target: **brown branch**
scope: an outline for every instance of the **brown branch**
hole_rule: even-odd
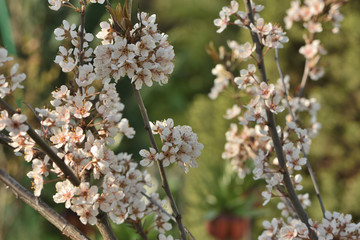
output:
[[[82,1],[84,2],[81,5],[80,13],[81,15],[81,21],[79,37],[80,37],[79,55],[79,66],[83,65],[84,59],[84,47],[83,49],[84,44],[85,26],[85,22],[86,4],[85,6],[86,1]]]
[[[27,132],[29,136],[33,139],[43,152],[48,155],[53,162],[57,165],[74,186],[80,186],[80,181],[74,173],[65,163],[62,159],[57,156],[57,155],[51,148],[35,131],[29,124],[30,123],[24,122],[29,128]],[[107,215],[101,211],[97,217],[98,219],[97,226],[100,232],[105,240],[117,240],[117,239],[107,219]],[[8,114],[11,116],[16,113],[14,109],[11,108],[4,100],[0,98],[0,108],[7,110]]]
[[[301,82],[300,87],[298,94],[298,97],[301,98],[304,92],[304,91],[307,81],[310,69],[309,64],[309,60],[306,60],[304,68],[304,70]]]
[[[305,87],[307,82],[310,70],[310,62],[307,58],[305,64],[302,78],[299,91],[298,92],[298,97],[301,98],[304,92]],[[308,42],[310,43],[313,42],[315,35],[314,33],[310,33],[309,39],[305,41]]]
[[[17,198],[19,198],[38,212],[47,220],[57,228],[61,231],[61,233],[70,238],[76,240],[90,240],[82,233],[59,214],[40,199],[36,197],[32,194],[26,189],[18,182],[5,172],[4,170],[0,169],[0,180],[8,187],[13,191]]]
[[[268,108],[267,111],[268,120],[267,124],[270,130],[271,135],[276,154],[278,158],[279,164],[283,172],[283,176],[284,184],[288,194],[288,196],[294,207],[300,220],[306,225],[309,231],[311,239],[317,239],[316,233],[312,230],[310,226],[308,221],[309,219],[307,214],[303,208],[300,202],[296,193],[293,185],[286,165],[286,160],[283,151],[281,141],[277,132],[275,119],[273,114]],[[257,33],[251,31],[252,42],[256,45],[256,52],[257,66],[259,70],[261,76],[261,80],[266,83],[268,82],[266,74],[265,66],[263,56],[263,46],[261,43]],[[252,11],[251,0],[244,0],[245,5],[247,13],[251,23],[255,24],[253,13]]]
[[[111,226],[108,220],[107,214],[100,210],[99,211],[99,215],[98,213],[97,218],[98,220],[96,225],[100,232],[104,240],[117,240],[117,238],[113,231]]]
[[[160,209],[161,213],[162,212],[169,217],[172,221],[176,222],[176,218],[165,210],[162,206],[161,206],[151,197],[145,193],[143,192],[140,193],[146,198],[153,204]],[[186,232],[193,240],[197,240],[195,238],[188,229],[184,226]]]
[[[143,226],[141,222],[141,221],[137,222],[136,222],[132,224],[136,231],[142,238],[144,240],[148,240],[148,237],[146,233],[143,228]]]
[[[97,218],[98,219],[97,224],[96,224],[102,236],[105,240],[117,240],[117,238],[114,233],[112,228],[111,227],[106,213],[100,210],[98,215]],[[86,1],[81,1],[80,11],[81,17],[81,22],[79,35],[80,39],[79,54],[79,66],[82,66],[84,62],[84,50],[85,28],[85,21],[86,5]],[[81,180],[84,181],[89,181],[90,177],[90,173],[87,171],[83,176]],[[75,82],[74,85],[75,89],[77,89],[77,85]],[[78,78],[80,73],[78,70]],[[94,130],[94,127],[91,129]]]
[[[57,156],[57,155],[51,148],[35,131],[30,125],[28,122],[24,122],[29,128],[27,132],[28,134],[36,143],[50,158],[61,170],[64,174],[71,182],[74,186],[76,186],[80,185],[80,181],[79,180],[74,173],[65,163],[62,159]],[[8,112],[9,116],[11,116],[17,112],[2,99],[0,97],[0,108],[5,110]]]
[[[162,182],[162,186],[168,198],[176,220],[180,232],[181,238],[183,240],[187,240],[187,236],[185,230],[185,228],[182,222],[182,217],[177,207],[169,186],[165,170],[162,162],[161,161],[157,161],[157,163],[161,178]],[[149,122],[149,117],[148,119],[147,111],[143,102],[142,99],[140,92],[135,88],[134,84],[132,84],[133,89],[143,120],[145,129],[147,132],[149,136],[152,147],[158,152],[159,152],[158,148],[155,141]]]
[[[301,144],[301,149],[303,156],[307,159],[306,163],[307,167],[309,173],[316,193],[324,218],[325,216],[325,208],[322,199],[317,182],[315,176],[315,174],[310,164],[309,160],[302,143]],[[286,100],[287,107],[291,116],[293,122],[296,124],[297,120],[289,102],[287,88],[286,90],[286,85],[284,79],[284,78],[279,59],[278,50],[276,47],[275,52],[275,59],[280,77],[281,79],[284,90],[284,96]],[[300,89],[302,93],[303,89],[303,88]]]

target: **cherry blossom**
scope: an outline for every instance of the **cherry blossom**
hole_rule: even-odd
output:
[[[26,132],[29,128],[26,124],[27,117],[26,116],[21,114],[16,113],[10,118],[8,118],[4,121],[6,121],[6,127],[5,129],[10,132],[13,132],[14,134],[18,134],[22,132]]]
[[[174,66],[172,62],[174,55],[173,47],[168,43],[166,34],[162,34],[158,32],[155,22],[155,16],[144,13],[139,13],[137,17],[144,27],[140,27],[140,24],[135,24],[128,39],[122,36],[114,36],[110,24],[101,23],[102,31],[96,37],[103,39],[103,45],[98,47],[94,50],[95,56],[94,65],[96,74],[98,78],[113,77],[116,81],[122,77],[127,76],[131,79],[131,83],[133,83],[138,90],[142,88],[143,84],[150,87],[154,81],[165,85],[168,81],[168,75],[172,73]],[[139,39],[135,36],[137,31],[140,31],[141,35]]]
[[[196,161],[199,157],[204,146],[198,142],[197,134],[193,133],[191,127],[187,126],[174,126],[174,123],[172,119],[168,119],[163,121],[158,121],[154,124],[150,122],[153,134],[159,134],[161,139],[162,139],[163,145],[160,152],[156,156],[152,156],[156,153],[154,151],[150,152],[146,150],[141,150],[140,153],[143,157],[142,164],[150,165],[150,159],[154,158],[163,163],[164,167],[166,167],[173,163],[177,162],[178,166],[183,169],[187,173],[190,168],[198,167]]]
[[[244,89],[249,86],[253,84],[257,81],[257,77],[253,74],[256,72],[256,68],[255,65],[249,63],[247,71],[246,69],[244,69],[240,70],[240,77],[236,77],[234,80],[235,83],[239,85],[239,88]]]
[[[65,201],[65,206],[66,208],[70,208],[71,206],[71,200],[74,196],[75,192],[75,187],[68,181],[70,180],[66,180],[62,182],[57,182],[55,186],[56,188],[57,193],[53,196],[55,202],[58,203],[64,203]]]
[[[0,67],[4,65],[4,63],[8,62],[9,61],[13,60],[13,58],[8,56],[8,51],[4,48],[0,48]]]
[[[48,0],[49,5],[50,4],[49,8],[52,10],[56,11],[59,10],[62,4],[62,0]]]

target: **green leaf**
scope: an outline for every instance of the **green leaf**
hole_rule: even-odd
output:
[[[16,50],[15,44],[12,35],[10,18],[5,0],[0,0],[0,31],[4,46],[7,48],[8,52],[12,55],[17,55]]]

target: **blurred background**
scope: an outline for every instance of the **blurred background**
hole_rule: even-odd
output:
[[[221,0],[133,0],[134,13],[139,10],[157,14],[158,29],[168,34],[176,53],[175,69],[167,85],[141,89],[151,121],[173,118],[176,125],[190,125],[205,147],[199,160],[199,168],[190,170],[187,175],[175,167],[168,169],[169,180],[187,226],[198,240],[213,239],[209,234],[220,234],[221,224],[236,225],[245,234],[244,239],[254,239],[262,232],[261,225],[263,220],[280,216],[280,212],[275,210],[275,203],[260,208],[262,183],[253,181],[251,177],[240,180],[229,170],[229,163],[221,158],[225,141],[225,135],[230,123],[223,118],[226,109],[233,105],[233,99],[224,93],[215,101],[209,99],[207,95],[212,87],[214,78],[210,71],[215,65],[205,51],[206,46],[212,41],[216,47],[226,44],[226,40],[249,41],[249,33],[232,27],[217,35],[213,20],[219,16],[220,9],[231,1]],[[341,10],[345,17],[339,35],[332,35],[329,30],[318,35],[328,53],[320,62],[326,69],[326,75],[317,82],[308,82],[304,96],[317,98],[322,107],[319,113],[319,121],[323,127],[313,142],[309,158],[317,177],[326,209],[332,211],[338,211],[352,214],[355,221],[360,221],[360,148],[360,81],[359,77],[360,53],[360,30],[357,26],[360,20],[360,1],[352,0]],[[79,23],[79,15],[68,9],[63,8],[57,12],[49,10],[47,1],[33,0],[0,0],[0,24],[1,28],[0,45],[5,45],[20,64],[21,70],[27,74],[24,91],[17,93],[10,103],[22,109],[29,117],[33,114],[22,102],[28,103],[35,107],[49,106],[50,93],[55,87],[67,82],[70,76],[61,72],[59,67],[53,63],[59,44],[54,38],[53,30],[65,19],[73,23]],[[0,240],[35,239],[62,239],[59,231],[49,224],[37,213],[14,197],[11,191],[0,184]],[[118,90],[125,106],[124,115],[138,132],[133,140],[124,139],[114,150],[132,153],[135,159],[139,159],[138,150],[149,147],[149,141],[143,128],[142,120],[129,81],[123,80],[118,82]],[[291,41],[279,52],[284,72],[290,75],[292,87],[299,85],[305,60],[297,51],[303,43],[301,26],[296,25],[287,33]],[[0,166],[29,189],[32,185],[26,175],[31,166],[20,157],[14,157],[9,150],[0,146]],[[286,9],[291,5],[287,0],[257,1],[266,6],[261,15],[265,20],[282,25]],[[108,16],[103,6],[94,4],[88,7],[86,18],[86,32],[98,33],[99,22],[107,20]],[[306,171],[303,190],[311,194],[312,205],[308,211],[310,216],[316,219],[321,219],[321,212]],[[48,183],[41,198],[60,212],[64,212],[64,206],[53,204],[54,183]],[[120,239],[138,239],[137,235],[126,226],[113,226]],[[274,81],[279,77],[271,53],[265,58],[270,81]],[[100,239],[99,234],[90,228],[86,230],[91,238]],[[157,178],[157,169],[153,168],[150,172]],[[114,6],[118,1],[111,1]],[[325,29],[332,29],[329,24]]]

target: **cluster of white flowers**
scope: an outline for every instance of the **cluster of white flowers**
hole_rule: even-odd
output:
[[[239,6],[237,1],[233,0],[230,7],[224,6],[220,12],[220,18],[214,20],[214,25],[220,28],[216,32],[220,33],[225,30],[228,25],[233,23],[238,26],[245,28],[250,27],[252,31],[258,34],[264,46],[271,48],[281,48],[283,47],[282,43],[286,43],[289,39],[285,35],[286,33],[278,26],[273,26],[271,23],[265,24],[264,19],[260,18],[259,12],[261,12],[265,7],[261,5],[257,5],[252,2],[252,9],[255,19],[255,25],[251,23],[246,13],[242,11],[238,11]],[[234,15],[236,19],[232,22],[230,16]]]
[[[9,137],[13,141],[8,144],[14,148],[14,152],[18,154],[18,153],[23,152],[25,156],[25,159],[28,163],[32,160],[34,152],[34,148],[35,142],[29,137],[27,133],[29,126],[25,123],[27,118],[25,115],[15,113],[12,117],[9,118],[7,110],[2,110],[0,117],[0,130],[6,129],[9,133]]]
[[[309,222],[311,227],[317,235],[318,239],[330,240],[331,239],[358,239],[360,234],[360,223],[356,224],[352,222],[352,216],[349,214],[345,215],[341,213],[335,212],[332,213],[326,210],[325,217],[319,222],[313,222],[310,218]],[[271,222],[267,221],[262,222],[265,229],[258,239],[261,240],[269,240],[274,239],[293,240],[297,239],[302,240],[309,239],[309,233],[308,229],[304,223],[297,219],[289,218],[285,221],[281,218],[279,219],[273,218]]]
[[[111,156],[108,162],[103,163],[107,168],[107,172],[103,179],[101,186],[91,185],[87,182],[83,182],[77,187],[73,186],[68,180],[57,182],[56,187],[57,192],[54,196],[55,203],[65,203],[65,207],[71,209],[78,214],[82,223],[86,224],[88,223],[93,225],[97,222],[96,217],[100,210],[109,214],[110,219],[116,224],[120,224],[129,219],[136,222],[151,213],[155,213],[156,222],[160,222],[156,226],[157,230],[162,233],[169,230],[173,227],[169,222],[170,218],[162,213],[158,206],[164,206],[166,201],[160,200],[156,194],[151,195],[152,201],[146,201],[142,193],[146,191],[145,186],[151,186],[151,179],[150,175],[137,169],[137,164],[133,162],[130,154],[122,153],[116,155],[112,153],[107,154]]]
[[[145,171],[139,170],[139,165],[133,160],[131,155],[124,153],[116,154],[109,148],[115,144],[114,137],[121,135],[132,138],[136,133],[122,113],[124,107],[116,90],[116,81],[121,77],[127,76],[138,90],[144,85],[151,86],[154,81],[165,85],[174,67],[173,60],[175,56],[167,35],[157,30],[156,16],[141,12],[138,16],[139,22],[124,33],[113,29],[113,24],[101,23],[102,30],[96,37],[103,39],[102,44],[94,50],[89,46],[95,37],[90,33],[86,33],[84,25],[78,27],[63,19],[62,25],[54,30],[55,39],[64,43],[59,50],[54,62],[58,64],[63,72],[72,72],[74,77],[71,87],[62,85],[51,93],[53,98],[50,108],[36,108],[36,115],[40,120],[41,128],[33,131],[26,121],[27,117],[19,112],[10,114],[5,110],[0,111],[0,131],[5,130],[10,140],[9,144],[17,155],[24,155],[25,160],[33,165],[27,176],[33,180],[34,196],[40,196],[49,174],[57,176],[56,193],[53,198],[56,203],[64,203],[66,207],[76,213],[83,224],[96,225],[99,213],[106,213],[115,224],[126,222],[139,225],[146,217],[152,216],[154,224],[150,226],[159,232],[158,239],[173,240],[172,235],[165,235],[173,228],[169,221],[174,219],[164,209],[167,201],[160,199],[158,194],[146,192],[152,183],[151,176]],[[152,125],[153,132],[160,135],[163,145],[160,152],[141,150],[140,154],[143,158],[140,164],[147,167],[155,161],[161,161],[165,167],[175,162],[186,172],[192,167],[196,167],[203,145],[199,143],[196,135],[189,126],[175,126],[172,119]],[[10,76],[0,75],[0,99],[12,94],[15,89],[24,87],[20,84],[27,76],[18,72],[19,65],[15,64],[10,70]],[[67,0],[48,0],[50,10],[58,10],[63,6],[77,8]],[[6,49],[0,48],[0,68],[12,60]],[[48,150],[38,138],[35,142],[28,134],[32,136],[37,135],[50,145]],[[81,8],[76,11],[84,13],[89,1],[79,1]],[[65,165],[75,176],[67,176],[63,171]],[[90,0],[90,2],[103,4],[106,0]],[[50,160],[50,151],[57,155]],[[62,161],[66,164],[62,167],[58,161]],[[101,80],[97,85],[93,84],[97,80]]]
[[[283,43],[285,43],[289,41],[288,37],[285,36],[286,32],[283,32],[282,28],[278,26],[274,26],[270,23],[265,24],[264,19],[262,18],[257,18],[255,21],[255,25],[252,23],[250,23],[250,27],[253,32],[258,34],[261,40],[263,45],[269,48],[283,48],[282,42]]]
[[[168,119],[163,121],[158,121],[154,124],[150,122],[152,131],[155,134],[159,134],[163,145],[160,152],[156,152],[156,150],[152,148],[149,149],[149,151],[144,149],[140,151],[140,154],[144,159],[139,163],[143,166],[150,166],[156,161],[161,161],[164,167],[168,167],[171,163],[175,163],[180,167],[186,172],[191,168],[197,167],[197,163],[196,161],[199,157],[203,148],[203,144],[199,143],[197,136],[192,130],[191,126],[174,126],[174,123],[172,119]]]
[[[263,222],[265,230],[259,238],[263,240],[278,239],[309,239],[309,230],[306,224],[297,219],[297,214],[283,193],[284,175],[275,153],[274,145],[268,124],[269,112],[276,114],[283,112],[287,107],[290,111],[286,117],[286,123],[284,127],[276,126],[276,130],[281,139],[281,143],[288,173],[295,191],[300,191],[304,188],[301,184],[302,176],[298,173],[307,162],[306,156],[309,152],[312,138],[318,134],[321,124],[317,122],[317,113],[321,106],[314,98],[308,99],[301,97],[289,97],[284,93],[289,91],[290,85],[288,76],[278,80],[277,84],[260,81],[254,64],[248,64],[247,69],[241,69],[238,77],[229,71],[240,62],[246,61],[254,53],[255,47],[251,43],[239,44],[235,41],[229,41],[228,45],[231,50],[230,58],[225,58],[221,47],[219,57],[220,61],[212,71],[217,78],[209,96],[213,99],[217,98],[220,92],[228,87],[230,81],[240,89],[245,90],[250,97],[250,101],[247,105],[240,104],[241,100],[226,111],[225,119],[238,119],[238,124],[232,123],[226,134],[225,152],[221,155],[225,159],[230,159],[233,167],[241,179],[251,172],[246,159],[252,159],[254,164],[252,172],[255,179],[266,179],[266,190],[261,193],[264,199],[263,205],[267,204],[274,196],[282,196],[278,206],[283,218]],[[219,27],[217,32],[221,32],[231,23],[230,16],[234,15],[237,19],[234,23],[238,26],[249,29],[252,33],[256,33],[262,48],[281,48],[283,43],[289,41],[280,27],[267,23],[260,17],[259,13],[263,8],[252,3],[254,19],[254,24],[250,22],[246,13],[238,11],[238,5],[235,1],[231,1],[231,6],[223,8],[220,12],[220,19],[215,19],[214,24]],[[351,222],[351,216],[337,213],[331,214],[327,211],[325,217],[320,224],[310,219],[309,224],[320,239],[358,239],[360,226]],[[331,2],[327,3],[321,0],[305,0],[305,6],[300,9],[300,1],[293,1],[292,8],[288,11],[287,24],[291,21],[306,21],[305,27],[311,33],[320,32],[321,27],[314,17],[323,14],[324,8],[331,9],[328,18],[341,19],[338,10],[339,6]],[[321,75],[322,69],[316,66],[321,55],[326,53],[320,44],[320,40],[312,40],[308,37],[305,45],[300,49],[300,53],[304,55],[309,65],[309,74],[312,79],[316,79]],[[297,193],[299,201],[304,209],[311,205],[308,193],[302,194]],[[302,122],[302,128],[298,127],[297,117],[304,112],[310,115],[309,122]],[[238,125],[243,125],[241,130]],[[298,9],[302,11],[293,10]]]
[[[23,88],[24,86],[20,84],[26,79],[26,75],[23,73],[18,73],[19,66],[20,65],[16,63],[11,67],[10,74],[7,76],[3,75],[5,74],[0,74],[0,98],[4,98],[6,95],[10,94],[16,90],[18,88]],[[14,59],[13,58],[8,56],[8,51],[4,48],[0,48],[0,67],[5,66],[3,65],[10,61]]]
[[[321,32],[323,28],[321,23],[317,20],[320,16],[324,16],[326,21],[332,21],[333,25],[333,33],[338,33],[339,31],[340,23],[344,18],[339,10],[342,4],[342,3],[334,1],[314,0],[305,0],[302,6],[300,0],[293,0],[291,3],[291,7],[287,11],[287,15],[284,20],[287,28],[288,29],[292,28],[293,22],[297,22],[304,21],[304,26],[308,31],[312,33]],[[326,10],[327,12],[323,11]]]
[[[229,47],[232,51],[232,57],[235,59],[243,60],[247,60],[252,54],[255,51],[256,47],[257,46],[252,46],[251,43],[247,42],[244,44],[240,45],[235,41],[228,41],[228,45]]]
[[[234,15],[236,19],[234,22],[235,25],[245,28],[249,25],[250,21],[245,11],[238,11],[239,5],[237,1],[233,0],[230,4],[230,7],[226,6],[223,7],[219,14],[220,18],[214,20],[214,25],[220,28],[216,32],[220,33],[226,29],[227,27],[231,22],[230,16]],[[251,4],[255,19],[259,19],[259,12],[260,12],[264,9],[264,5],[256,5],[256,4],[252,2]]]
[[[212,70],[212,74],[216,76],[216,78],[214,81],[214,85],[209,94],[209,97],[212,99],[216,99],[221,92],[225,89],[226,89],[229,84],[230,79],[234,78],[233,77],[232,74],[228,71],[226,69],[223,64],[217,64],[215,68],[213,69]]]
[[[143,84],[152,87],[153,81],[158,82],[160,85],[168,83],[168,75],[172,73],[174,66],[172,62],[175,56],[173,48],[169,43],[167,39],[167,35],[158,31],[155,21],[157,17],[143,12],[138,15],[139,23],[135,24],[130,32],[129,36],[119,36],[113,31],[109,23],[103,22],[100,25],[103,30],[96,36],[102,40],[103,45],[96,48],[94,52],[96,56],[94,61],[95,71],[98,78],[113,77],[116,81],[122,77],[126,76],[131,79],[131,83],[135,84],[136,89],[141,89]]]
[[[61,7],[62,6],[69,4],[69,0],[48,0],[49,6],[50,9],[56,11],[58,11]],[[102,4],[106,1],[104,0],[90,0],[91,3],[97,3]]]
[[[53,145],[53,149],[75,173],[79,178],[91,173],[96,182],[83,182],[78,186],[73,186],[69,180],[61,181],[56,184],[57,193],[53,196],[56,203],[65,203],[65,207],[71,209],[78,214],[82,223],[95,224],[100,210],[109,214],[110,219],[119,225],[126,220],[137,222],[151,213],[155,213],[156,230],[163,233],[171,229],[170,218],[162,213],[158,207],[152,206],[153,202],[147,202],[142,193],[146,193],[145,186],[151,186],[151,176],[137,169],[137,164],[133,162],[130,155],[123,153],[116,155],[108,146],[114,144],[114,137],[120,133],[130,138],[134,136],[135,132],[121,112],[124,108],[116,89],[115,83],[111,83],[110,77],[102,77],[102,88],[98,91],[91,85],[97,78],[91,57],[92,49],[87,47],[93,36],[84,32],[83,47],[84,53],[83,57],[85,64],[77,66],[80,61],[80,31],[75,31],[76,26],[64,20],[63,25],[55,30],[57,40],[70,39],[73,48],[60,47],[60,53],[55,60],[61,67],[64,72],[74,71],[76,73],[75,82],[77,86],[77,92],[63,85],[52,93],[54,100],[50,101],[54,109],[36,109],[39,115],[43,129],[37,132],[44,138],[49,139]],[[27,156],[28,162],[32,160],[33,170],[27,175],[34,180],[35,195],[39,197],[44,182],[43,178],[53,171],[62,179],[64,174],[55,165],[51,166],[47,156],[43,159],[32,159],[33,152],[24,151]],[[34,143],[26,139],[22,141],[22,148],[33,147]],[[19,122],[18,129],[22,126],[23,119],[14,114],[13,118]],[[154,199],[162,207],[166,202]],[[4,115],[4,121],[9,121]],[[6,127],[12,126],[7,122]]]
[[[219,27],[220,27],[217,32],[220,33],[231,23],[230,16],[235,14],[236,20],[232,23],[245,29],[249,28],[258,35],[262,44],[269,49],[274,48],[281,48],[283,47],[282,43],[286,43],[289,39],[285,36],[286,34],[279,26],[270,24],[272,23],[265,24],[264,19],[260,17],[259,12],[263,11],[263,6],[252,3],[252,8],[255,19],[255,25],[251,23],[246,13],[242,11],[238,11],[238,3],[233,0],[230,7],[225,6],[220,12],[220,19],[214,20],[214,24]],[[241,78],[234,78],[232,74],[228,69],[226,64],[217,64],[212,72],[216,77],[213,88],[209,94],[210,99],[216,99],[221,91],[222,91],[229,85],[229,81],[233,81],[237,79],[239,81],[244,81],[244,85],[240,84],[242,88],[246,86],[247,82],[252,83],[254,76],[253,74],[256,70],[254,65],[249,65],[248,73],[246,70],[241,70]],[[256,49],[256,46],[247,41],[245,44],[239,44],[237,41],[233,40],[228,42],[228,46],[231,50],[231,61],[245,61],[251,57]],[[221,54],[219,59],[225,61],[224,56],[226,54]]]
[[[266,190],[262,194],[265,200],[264,205],[269,202],[273,195],[273,191],[277,191],[278,185],[283,185],[283,178],[278,165],[278,161],[274,154],[274,150],[270,132],[268,126],[268,115],[267,111],[277,114],[283,112],[287,105],[283,85],[280,78],[276,84],[261,82],[256,75],[256,66],[249,63],[247,69],[240,70],[240,76],[234,77],[226,68],[224,64],[219,64],[213,69],[213,73],[218,77],[215,82],[221,83],[215,85],[209,96],[215,99],[221,91],[227,87],[230,80],[241,89],[245,90],[252,97],[249,103],[243,106],[235,105],[230,109],[227,110],[226,119],[238,118],[240,125],[245,125],[239,133],[237,124],[232,124],[229,130],[226,134],[226,139],[225,150],[222,156],[225,159],[230,159],[234,168],[238,173],[239,177],[243,177],[251,171],[245,164],[247,159],[253,159],[255,165],[253,170],[254,178],[257,179],[263,178],[267,181]],[[287,163],[286,162],[292,180],[296,190],[303,189],[300,183],[302,179],[299,174],[295,175],[293,171],[300,171],[308,160],[303,156],[302,149],[308,154],[311,142],[310,138],[314,137],[318,132],[321,126],[317,121],[316,114],[321,106],[313,99],[309,100],[304,98],[294,98],[289,101],[291,109],[295,115],[305,111],[309,112],[311,116],[310,125],[307,129],[300,128],[294,123],[289,113],[286,127],[282,129],[278,125],[277,132],[282,136],[283,142],[283,149]],[[271,36],[270,31],[278,31],[279,27],[274,27],[271,23],[265,24],[264,20],[260,17],[259,12],[263,8],[253,5],[253,13],[255,17],[255,25],[247,21],[242,21],[253,33],[257,33],[262,45],[270,48],[266,39]],[[242,45],[233,41],[227,42],[232,52],[231,56],[233,60],[240,59],[245,62],[256,49],[248,42]],[[226,13],[237,11],[238,5],[232,1],[230,11],[228,7],[223,8],[221,12]],[[279,34],[285,38],[274,45],[275,48],[280,47],[281,42],[287,42],[287,38],[283,34]],[[289,90],[289,78],[287,75],[284,80],[287,91]],[[241,107],[245,108],[244,115],[240,117]],[[239,14],[243,17],[247,14]]]
[[[258,239],[261,240],[281,239],[285,240],[302,239],[309,239],[309,233],[308,229],[304,223],[297,219],[288,219],[287,224],[283,219],[279,219],[273,218],[271,222],[267,221],[263,221],[263,225],[266,230],[260,235]]]
[[[320,44],[320,40],[314,39],[314,35],[323,31],[322,23],[330,21],[333,23],[333,33],[339,33],[340,22],[343,20],[343,16],[339,10],[343,3],[334,1],[314,0],[306,0],[302,6],[300,0],[295,0],[291,2],[291,7],[287,11],[287,15],[284,20],[287,28],[288,29],[292,28],[293,22],[302,22],[305,29],[309,32],[308,36],[304,36],[307,45],[300,47],[299,52],[306,58],[309,69],[309,75],[312,80],[317,80],[323,76],[325,72],[323,67],[318,65],[320,59],[320,55],[326,54],[326,52]]]
[[[59,50],[54,62],[60,65],[63,72],[68,72],[75,71],[78,64],[80,57],[86,62],[92,61],[92,57],[93,49],[88,45],[94,38],[93,34],[84,32],[84,36],[82,40],[80,26],[76,32],[76,24],[71,24],[67,21],[63,19],[62,25],[54,30],[55,38],[56,40],[61,41],[65,39],[71,42],[71,47],[60,46]],[[81,78],[88,77],[88,75],[93,72],[93,68],[91,64],[87,65],[79,66],[78,70],[80,74],[79,75],[79,79],[76,80],[79,86],[85,86],[90,85],[95,78],[95,74],[92,74],[86,81],[82,82]],[[80,45],[82,41],[82,51]],[[81,52],[83,52],[83,56],[80,56]]]
[[[19,113],[9,115],[6,110],[2,110],[0,116],[0,131],[5,130],[9,133],[10,143],[16,153],[25,155],[25,160],[32,163],[32,170],[26,175],[33,180],[34,196],[40,196],[46,179],[50,174],[54,174],[60,179],[56,184],[56,193],[53,197],[56,203],[62,203],[77,214],[83,224],[96,225],[98,213],[105,212],[116,225],[124,222],[139,223],[147,216],[153,215],[154,227],[159,233],[158,239],[174,239],[165,235],[173,227],[170,223],[171,217],[163,212],[166,201],[160,199],[157,194],[147,194],[146,189],[151,186],[151,176],[145,171],[139,170],[131,155],[124,153],[115,154],[110,148],[115,143],[114,139],[119,133],[131,139],[136,133],[122,113],[124,107],[116,90],[116,84],[110,81],[126,75],[130,77],[136,88],[140,89],[143,83],[149,86],[155,81],[165,85],[174,66],[172,62],[174,55],[173,47],[168,43],[166,34],[158,33],[155,16],[142,13],[138,15],[140,22],[133,27],[128,39],[121,37],[115,33],[106,33],[109,25],[102,23],[102,32],[97,36],[104,39],[104,45],[97,47],[95,53],[97,58],[93,59],[93,50],[88,44],[95,38],[83,28],[64,20],[61,26],[54,31],[56,40],[65,42],[60,48],[54,62],[61,66],[62,72],[74,72],[74,83],[72,87],[64,85],[52,92],[51,108],[35,108],[42,128],[34,131],[42,138],[51,144],[51,148],[57,155],[82,182],[77,187],[68,179],[57,165],[51,161],[49,156],[40,151],[35,142],[27,133],[29,127],[26,116]],[[176,161],[186,172],[191,167],[195,167],[203,145],[197,142],[197,137],[188,126],[173,126],[172,119],[164,123],[158,123],[153,130],[158,132],[164,140],[164,145],[157,159],[166,165]],[[17,88],[22,88],[20,84],[25,78],[25,74],[18,73],[18,63],[11,68],[9,76],[0,75],[0,99],[11,93]],[[0,68],[12,59],[4,48],[0,48]],[[61,6],[71,4],[67,1],[49,0],[50,8],[57,11]],[[95,80],[101,80],[100,89],[93,87]],[[92,0],[89,2],[102,4],[105,0]],[[108,35],[114,37],[107,43]],[[109,58],[103,54],[111,52]]]

